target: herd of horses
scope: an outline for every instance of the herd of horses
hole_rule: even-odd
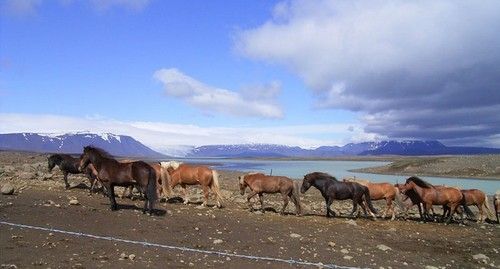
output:
[[[464,190],[454,187],[433,185],[415,176],[406,179],[404,184],[377,183],[356,179],[345,179],[341,181],[326,173],[314,172],[304,176],[301,187],[299,181],[282,176],[272,176],[261,173],[249,173],[238,178],[241,196],[249,187],[250,191],[246,199],[252,211],[251,198],[258,195],[262,212],[264,209],[263,194],[280,193],[283,200],[283,206],[280,213],[284,214],[290,199],[294,203],[297,216],[302,215],[302,206],[300,200],[300,193],[304,194],[312,186],[319,190],[325,201],[327,218],[338,215],[330,208],[334,200],[352,200],[353,207],[349,217],[360,215],[360,207],[365,216],[371,215],[375,220],[378,213],[371,202],[375,200],[385,200],[387,205],[382,216],[384,219],[387,213],[391,213],[391,220],[395,220],[395,201],[406,214],[411,207],[417,206],[422,221],[435,221],[433,206],[438,205],[443,207],[442,221],[450,222],[456,212],[463,217],[464,212],[470,217],[475,217],[468,206],[476,206],[480,214],[478,222],[494,218],[490,208],[487,195],[478,189]],[[48,157],[48,168],[50,172],[57,164],[63,174],[66,188],[70,187],[67,180],[68,174],[86,174],[91,184],[90,193],[96,192],[95,186],[100,183],[104,194],[109,197],[111,210],[118,210],[115,198],[115,186],[125,187],[131,195],[134,186],[145,199],[143,213],[156,214],[155,203],[161,197],[172,198],[174,187],[181,185],[184,203],[189,203],[187,185],[201,185],[203,192],[203,205],[207,207],[210,191],[215,195],[217,207],[223,208],[223,200],[220,190],[218,172],[206,166],[186,164],[174,161],[166,162],[150,162],[131,160],[117,160],[105,151],[97,147],[85,146],[79,159],[63,154],[54,154]],[[500,204],[500,196],[497,192],[493,201],[496,220],[499,224]]]

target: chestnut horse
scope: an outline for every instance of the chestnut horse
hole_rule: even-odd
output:
[[[189,199],[186,187],[188,185],[202,185],[204,196],[203,206],[207,206],[209,195],[209,188],[215,194],[218,208],[222,208],[222,198],[219,185],[219,176],[216,170],[213,170],[206,166],[184,164],[176,161],[172,161],[168,162],[160,162],[161,170],[167,172],[169,179],[165,181],[162,185],[164,192],[170,195],[173,189],[178,185],[180,185],[183,191],[184,197],[184,204],[188,204]]]
[[[312,186],[318,189],[321,193],[326,203],[326,216],[330,217],[331,215],[335,216],[336,214],[330,207],[334,200],[341,200],[352,199],[353,203],[353,209],[349,216],[353,216],[357,209],[358,204],[361,206],[366,216],[367,209],[375,220],[377,211],[372,205],[368,188],[357,183],[353,182],[340,182],[334,177],[326,173],[318,172],[314,172],[304,176],[303,182],[301,188],[301,193],[304,193]],[[368,208],[365,208],[367,204]]]
[[[111,210],[117,210],[117,206],[114,193],[114,186],[129,186],[133,185],[137,186],[140,191],[142,191],[145,197],[145,202],[143,212],[145,214],[147,210],[149,214],[154,214],[154,204],[157,198],[156,183],[156,174],[154,169],[148,164],[142,161],[138,161],[127,163],[121,163],[114,159],[105,150],[90,146],[85,146],[80,161],[79,169],[83,170],[91,163],[98,172],[98,177],[107,192],[111,205]]]
[[[442,205],[446,207],[451,211],[446,222],[449,223],[452,217],[456,211],[458,206],[464,202],[463,198],[463,194],[457,188],[447,187],[436,187],[417,177],[414,176],[407,179],[405,184],[400,187],[404,195],[410,190],[416,191],[424,206],[423,222],[430,218],[429,210],[431,210],[433,205]],[[444,218],[446,211],[443,215],[443,219]]]
[[[264,212],[263,197],[263,193],[281,193],[283,200],[283,205],[280,214],[284,215],[290,197],[296,208],[296,215],[301,216],[301,206],[299,198],[299,193],[297,184],[290,178],[282,176],[268,176],[261,173],[250,173],[243,176],[239,176],[238,178],[241,195],[244,195],[247,186],[251,191],[247,197],[247,201],[251,210],[253,209],[249,200],[256,195],[259,196],[261,207],[261,211]]]
[[[67,179],[68,174],[80,174],[82,173],[86,175],[89,180],[91,185],[90,190],[91,194],[93,190],[97,179],[97,172],[93,166],[89,165],[83,172],[79,170],[79,164],[80,160],[79,158],[75,158],[67,154],[54,154],[47,157],[48,165],[48,171],[51,172],[56,165],[57,165],[62,172],[64,177],[65,187],[68,190],[70,186]]]
[[[482,222],[488,217],[492,215],[491,210],[488,204],[488,199],[485,193],[477,189],[470,189],[466,190],[461,190],[462,193],[464,197],[465,202],[465,206],[475,205],[478,209],[480,213],[480,218],[476,221],[478,222]],[[483,211],[483,206],[485,207],[486,211],[486,216],[487,217],[483,218],[484,214]]]
[[[355,182],[362,185],[367,187],[369,190],[371,200],[380,200],[385,199],[387,206],[381,218],[385,218],[387,212],[391,209],[392,215],[391,220],[395,220],[395,212],[393,203],[396,197],[399,193],[398,189],[393,185],[389,183],[373,183],[366,180],[361,180],[354,178],[346,178],[342,180],[345,182]]]

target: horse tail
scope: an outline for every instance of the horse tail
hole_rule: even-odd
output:
[[[486,209],[487,213],[489,219],[492,215],[493,217],[493,212],[492,212],[490,207],[489,204],[488,197],[485,193],[485,198],[484,205],[487,210]]]
[[[373,207],[370,196],[369,189],[366,187],[362,188],[364,189],[363,199],[364,199],[370,210],[371,211],[375,214],[378,214],[378,211]]]
[[[173,196],[173,192],[171,184],[171,179],[170,175],[165,167],[160,162],[160,172],[161,186],[163,191],[163,195],[166,195],[166,198],[169,198]]]
[[[217,206],[221,209],[223,205],[222,204],[223,199],[221,194],[220,191],[219,178],[219,174],[216,170],[212,170],[212,181],[211,188],[215,195],[217,200]]]
[[[293,201],[297,208],[297,215],[302,215],[302,208],[300,200],[299,188],[299,181],[295,180],[293,182],[293,187],[291,197]]]
[[[149,206],[151,210],[152,208],[153,210],[154,204],[158,198],[157,191],[156,172],[152,167],[149,167],[149,174],[148,178],[146,194],[146,198],[149,202]]]

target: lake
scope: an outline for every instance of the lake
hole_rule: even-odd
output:
[[[368,179],[374,182],[378,182],[403,183],[408,176],[385,175],[350,172],[348,170],[384,165],[390,162],[370,161],[340,161],[318,160],[263,160],[241,159],[209,158],[191,158],[189,159],[177,159],[180,161],[192,163],[201,163],[210,165],[217,169],[224,170],[229,170],[262,172],[268,174],[272,172],[273,175],[281,175],[296,179],[302,179],[305,174],[316,171],[325,172],[330,174],[341,180],[344,177],[354,177]],[[489,194],[494,194],[496,190],[500,190],[500,181],[493,180],[433,177],[422,176],[423,179],[435,185],[440,185],[457,186],[464,189],[479,189]]]

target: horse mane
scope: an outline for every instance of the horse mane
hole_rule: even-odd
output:
[[[315,178],[326,179],[335,181],[339,182],[338,181],[335,177],[330,175],[330,174],[322,172],[313,172],[315,173],[311,173],[313,174]]]
[[[406,183],[412,182],[419,186],[423,188],[433,188],[435,187],[431,184],[423,180],[418,177],[414,176],[412,176],[406,180]]]
[[[165,169],[172,168],[175,170],[182,164],[182,162],[174,161],[169,161],[167,162],[160,162],[160,166]]]
[[[88,150],[93,152],[101,156],[102,157],[113,159],[113,156],[106,151],[104,149],[92,146],[88,146],[84,147],[84,150]]]

